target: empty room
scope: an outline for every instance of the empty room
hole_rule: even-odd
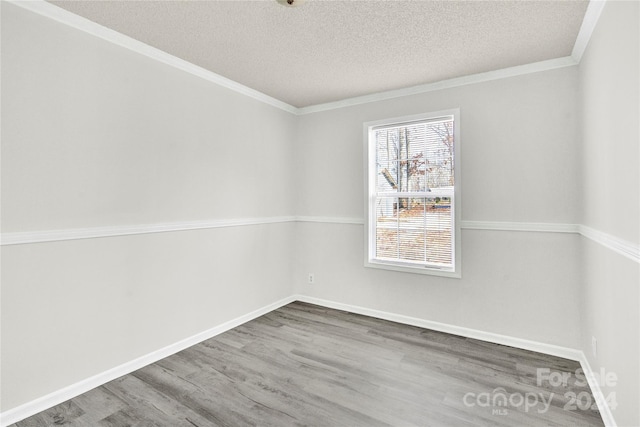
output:
[[[1,0],[1,322],[0,427],[53,426],[549,426],[640,426],[640,1],[419,1],[239,0],[217,1],[89,1]]]

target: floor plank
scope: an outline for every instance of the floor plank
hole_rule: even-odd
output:
[[[295,302],[247,323],[17,423],[13,427],[36,427],[53,425],[123,427],[176,426],[180,427],[237,426],[510,426],[566,425],[603,426],[602,420],[595,406],[587,410],[571,409],[571,394],[587,393],[594,402],[591,390],[574,375],[580,364],[574,361],[303,303]],[[566,383],[556,387],[538,378],[538,368],[570,375]]]

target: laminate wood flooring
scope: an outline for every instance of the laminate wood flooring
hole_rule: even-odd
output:
[[[165,426],[187,427],[224,426],[532,426],[544,425],[603,426],[589,387],[580,375],[579,364],[574,361],[298,302],[294,302],[224,333],[17,423],[14,427],[63,425],[70,426],[138,427]],[[557,381],[563,374],[567,381]]]

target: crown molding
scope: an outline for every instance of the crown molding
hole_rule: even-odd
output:
[[[558,58],[475,74],[399,89],[350,98],[338,101],[304,107],[298,109],[298,114],[302,115],[331,110],[408,96],[457,87],[486,82],[544,71],[573,66],[577,65],[577,62],[570,56]]]
[[[130,37],[101,25],[43,0],[31,0],[27,1],[15,0],[3,0],[9,3],[79,30],[155,60],[183,71],[218,85],[293,114],[298,114],[298,109],[291,105],[215,73]]]
[[[590,0],[584,18],[573,48],[571,56],[578,64],[580,62],[593,32],[596,26],[602,11],[607,0]]]
[[[70,12],[43,0],[22,1],[18,0],[2,0],[27,10],[54,20],[153,59],[254,99],[295,115],[302,115],[425,93],[534,73],[573,66],[579,63],[604,6],[606,0],[591,0],[589,4],[571,56],[564,57],[465,76],[400,89],[381,92],[337,101],[298,108],[258,91],[172,55],[125,35]]]

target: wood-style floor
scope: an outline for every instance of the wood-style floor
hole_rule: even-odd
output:
[[[62,425],[71,426],[262,426],[472,426],[604,425],[597,409],[579,409],[594,401],[588,386],[575,373],[580,364],[573,361],[307,304],[295,302],[220,335],[102,386],[14,425],[18,427]],[[538,385],[537,369],[547,369],[545,379]],[[565,386],[559,379],[563,372],[568,379]]]

